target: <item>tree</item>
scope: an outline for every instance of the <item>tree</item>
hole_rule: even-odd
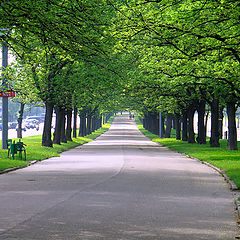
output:
[[[22,122],[23,118],[24,108],[26,104],[40,104],[40,98],[38,98],[37,94],[36,89],[34,86],[33,80],[26,66],[22,65],[21,63],[15,62],[9,66],[7,70],[8,74],[8,82],[9,88],[15,91],[16,95],[13,99],[14,102],[16,102],[20,103],[20,107],[17,122],[18,120],[17,134],[17,138],[22,138]]]

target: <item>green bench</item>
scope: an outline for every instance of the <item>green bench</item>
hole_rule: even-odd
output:
[[[24,151],[24,160],[26,160],[26,147],[25,149],[26,144],[24,144],[21,140],[20,138],[18,142],[15,142],[15,140],[9,139],[7,140],[8,152],[8,157],[12,156],[13,161],[15,156],[19,151],[19,157],[22,161],[22,157]]]

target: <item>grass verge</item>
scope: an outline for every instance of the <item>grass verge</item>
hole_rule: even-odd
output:
[[[240,151],[229,151],[227,145],[227,140],[220,140],[220,148],[210,147],[209,141],[205,144],[199,145],[201,144],[192,144],[171,138],[159,138],[159,136],[151,133],[144,129],[142,125],[138,119],[136,119],[137,124],[140,131],[154,142],[157,142],[163,145],[168,147],[173,150],[177,151],[177,152],[186,154],[190,156],[198,159],[202,161],[205,161],[217,167],[222,170],[228,175],[230,179],[234,181],[239,190],[240,188]],[[240,142],[238,142],[238,147],[240,150]]]
[[[65,151],[69,149],[83,144],[89,142],[93,140],[100,135],[108,130],[111,125],[113,118],[114,117],[110,118],[108,122],[102,126],[102,127],[91,134],[84,137],[79,137],[75,138],[74,137],[72,142],[68,141],[67,143],[62,143],[61,145],[55,144],[54,144],[53,148],[46,147],[42,147],[41,144],[42,139],[42,135],[40,135],[28,137],[23,138],[23,142],[27,145],[26,147],[27,157],[27,161],[23,161],[18,159],[20,158],[16,154],[15,160],[13,160],[7,157],[7,150],[0,149],[0,171],[2,171],[6,169],[17,167],[24,167],[29,165],[31,161],[35,160],[39,161],[52,157],[59,157],[61,152]],[[1,140],[0,143],[1,145]]]

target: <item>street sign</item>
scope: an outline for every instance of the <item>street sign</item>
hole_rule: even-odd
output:
[[[15,91],[6,91],[4,92],[0,92],[0,97],[15,97]]]

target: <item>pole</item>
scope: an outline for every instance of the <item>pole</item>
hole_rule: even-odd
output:
[[[2,149],[7,149],[8,130],[8,97],[2,97]],[[6,69],[8,65],[8,47],[6,42],[3,42],[2,47],[2,56],[3,76],[4,76],[4,69]],[[3,77],[2,83],[3,91],[5,91],[7,87],[6,79],[7,78]]]

